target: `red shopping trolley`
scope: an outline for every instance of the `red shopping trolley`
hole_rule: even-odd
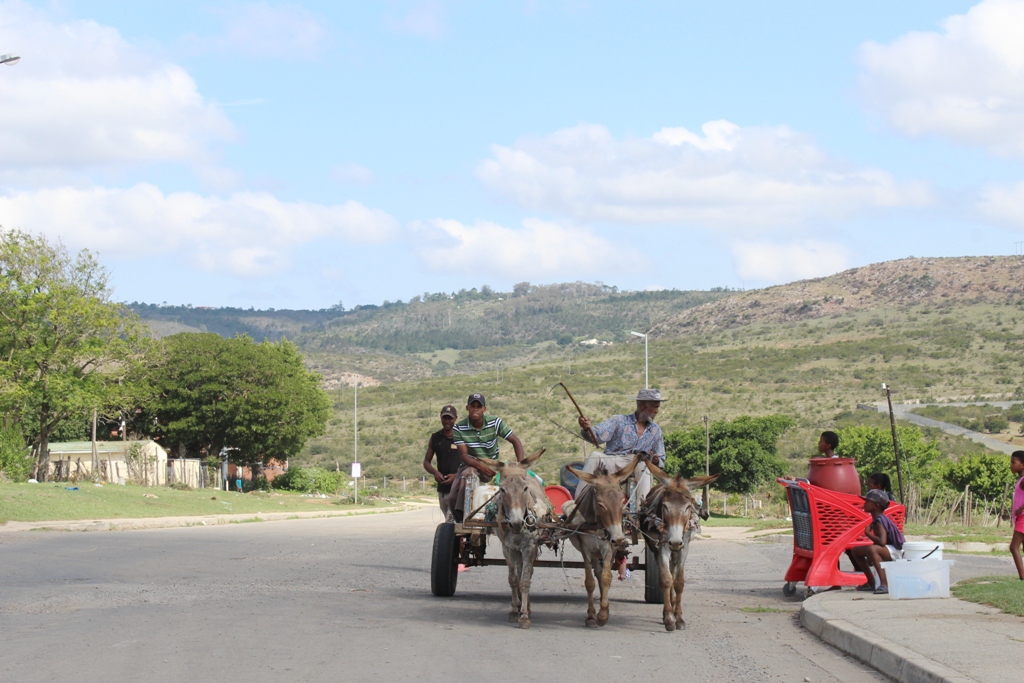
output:
[[[786,489],[790,505],[794,536],[793,558],[785,576],[784,595],[791,596],[795,594],[798,582],[803,582],[807,588],[839,586],[858,586],[866,583],[862,572],[845,572],[838,568],[839,558],[848,548],[872,544],[863,533],[871,517],[863,508],[863,497],[834,491],[812,485],[805,480],[794,480],[778,478],[778,482]],[[892,501],[885,512],[902,532],[905,519],[905,507]]]

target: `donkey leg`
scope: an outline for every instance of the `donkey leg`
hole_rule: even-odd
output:
[[[678,563],[673,569],[673,604],[675,621],[678,629],[686,629],[686,624],[682,615],[682,609],[681,600],[685,584],[685,554],[683,554]]]
[[[520,611],[518,621],[519,628],[530,629],[531,621],[530,615],[531,611],[530,598],[529,596],[532,578],[533,569],[537,554],[537,546],[532,544],[523,550],[522,572],[519,583],[521,600]]]
[[[585,621],[586,627],[595,627],[598,625],[595,617],[596,614],[594,604],[594,591],[597,583],[594,575],[594,571],[591,565],[591,558],[585,552],[584,557],[585,579],[585,586],[587,591],[588,603],[587,616]]]
[[[666,630],[670,632],[676,629],[676,623],[673,613],[673,594],[672,590],[673,582],[673,578],[671,572],[671,564],[669,554],[669,550],[667,546],[663,546],[658,549],[657,559],[659,567],[659,581],[661,586],[663,598],[663,624]]]
[[[597,615],[597,622],[598,626],[602,626],[607,623],[609,616],[609,594],[612,577],[612,568],[614,553],[610,547],[607,551],[602,553],[601,561],[602,561],[600,581],[600,608]]]
[[[516,622],[519,616],[521,601],[520,571],[517,565],[521,565],[521,559],[518,553],[510,549],[504,549],[505,557],[508,569],[508,579],[512,596],[511,609],[508,615],[509,622]]]

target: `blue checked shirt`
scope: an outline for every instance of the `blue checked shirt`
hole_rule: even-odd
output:
[[[633,454],[643,452],[657,456],[655,460],[656,464],[663,465],[665,457],[665,450],[663,434],[661,428],[653,421],[648,423],[642,436],[638,436],[636,415],[634,414],[616,415],[593,427],[599,441],[605,444],[605,453],[611,455],[616,454]]]

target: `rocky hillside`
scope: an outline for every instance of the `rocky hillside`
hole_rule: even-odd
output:
[[[851,269],[832,276],[734,294],[726,298],[680,312],[656,326],[654,335],[662,337],[679,337],[760,323],[797,321],[840,315],[867,309],[902,308],[923,305],[941,307],[952,305],[1015,302],[1024,298],[1024,260],[1020,257],[1002,256],[996,257],[909,258]]]

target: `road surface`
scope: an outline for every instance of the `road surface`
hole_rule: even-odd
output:
[[[430,549],[438,512],[425,508],[413,512],[359,517],[120,532],[27,532],[0,536],[0,680],[21,682],[262,681],[634,681],[638,680],[863,682],[886,680],[806,634],[795,621],[800,599],[784,599],[780,588],[791,545],[702,539],[691,549],[684,606],[688,629],[667,634],[660,623],[660,607],[643,604],[642,574],[613,587],[610,623],[602,629],[584,628],[585,602],[581,570],[538,569],[534,581],[533,629],[523,632],[507,622],[509,595],[504,567],[473,568],[461,575],[455,598],[434,598],[429,591]],[[1004,558],[976,558],[1003,572]]]

